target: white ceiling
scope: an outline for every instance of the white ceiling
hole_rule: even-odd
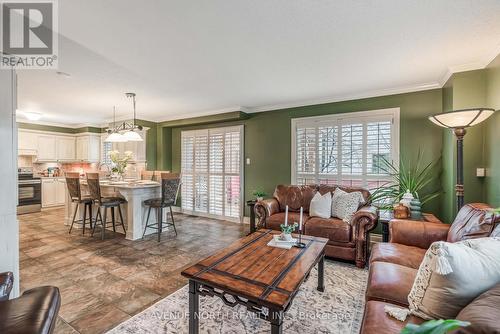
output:
[[[119,118],[131,116],[131,104],[123,93],[130,91],[137,92],[138,118],[161,121],[241,109],[252,112],[299,105],[439,87],[450,71],[482,68],[496,55],[500,42],[500,0],[363,0],[257,0],[138,1],[122,0],[59,0],[59,70],[71,74],[70,79],[47,70],[28,70],[19,72],[19,110],[43,112],[43,121],[67,124],[101,124],[112,118],[112,106],[116,105]]]

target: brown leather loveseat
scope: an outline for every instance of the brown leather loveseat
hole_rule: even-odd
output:
[[[494,216],[489,212],[491,208],[487,204],[476,203],[465,205],[459,212],[452,225],[440,223],[405,220],[392,220],[389,225],[390,233],[390,243],[378,243],[373,246],[370,259],[369,277],[367,286],[365,310],[361,333],[365,334],[378,333],[399,333],[407,323],[421,324],[424,320],[415,316],[409,316],[404,323],[387,315],[384,310],[385,305],[408,307],[407,297],[411,289],[419,267],[429,246],[436,241],[442,241],[455,242],[468,239],[492,236],[500,236],[500,216]],[[500,333],[500,323],[498,319],[500,312],[500,283],[477,298],[467,306],[458,314],[457,318],[464,321],[469,321],[472,325],[458,332],[462,333],[492,333],[491,328],[495,329],[494,333]]]
[[[344,191],[349,192],[358,191],[362,193],[365,202],[352,217],[351,224],[346,223],[340,219],[332,217],[327,219],[309,216],[309,206],[314,195],[318,192],[322,195],[328,192],[332,192],[339,186],[329,185],[308,185],[304,186],[290,185],[278,185],[274,191],[273,198],[260,201],[255,205],[255,212],[258,219],[258,227],[276,230],[280,230],[280,224],[284,223],[286,206],[289,206],[289,222],[299,222],[300,206],[304,211],[304,234],[314,236],[328,238],[329,242],[326,247],[326,256],[354,261],[358,267],[364,267],[367,259],[369,237],[368,233],[376,227],[378,219],[377,209],[370,205],[370,194],[368,190],[362,188],[340,187]]]

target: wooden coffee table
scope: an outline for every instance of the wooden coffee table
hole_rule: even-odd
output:
[[[239,304],[271,323],[271,333],[275,334],[282,333],[283,316],[290,306],[302,283],[308,276],[313,267],[318,263],[318,291],[324,291],[324,256],[327,239],[308,236],[303,236],[302,241],[306,244],[306,248],[298,248],[284,249],[267,246],[268,242],[279,232],[270,230],[259,230],[254,233],[238,240],[223,250],[182,271],[182,275],[189,278],[189,333],[197,334],[199,330],[199,295],[220,297],[226,305],[233,307]]]

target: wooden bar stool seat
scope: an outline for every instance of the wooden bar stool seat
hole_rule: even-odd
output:
[[[120,218],[120,223],[123,229],[124,233],[126,233],[123,217],[121,209],[121,204],[125,203],[124,199],[120,197],[102,197],[100,188],[99,173],[87,173],[87,183],[89,188],[90,196],[92,200],[94,205],[98,206],[98,210],[95,217],[95,221],[92,232],[92,237],[99,222],[101,230],[101,239],[104,240],[106,227],[108,226],[107,215],[108,207],[111,211],[111,223],[113,228],[113,232],[116,233],[115,207],[116,209],[117,207]]]
[[[143,238],[148,228],[155,229],[157,230],[157,234],[158,242],[160,242],[162,230],[167,227],[172,226],[176,236],[177,234],[172,209],[176,202],[181,184],[180,179],[180,175],[176,173],[161,173],[161,198],[154,198],[143,201],[144,205],[149,207],[145,226],[143,234]],[[149,224],[150,213],[152,208],[156,208],[157,218],[156,223]],[[168,222],[168,215],[167,217],[167,221],[163,222],[162,215],[163,217],[163,209],[168,207],[170,212],[171,222]]]
[[[82,225],[82,234],[85,235],[85,229],[87,222],[87,211],[88,213],[88,220],[89,228],[92,229],[92,208],[93,200],[88,196],[82,196],[80,182],[80,178],[79,173],[75,172],[67,172],[66,175],[66,182],[70,198],[72,202],[76,204],[74,210],[72,222],[68,233],[72,234],[71,233],[73,227],[75,223]],[[85,205],[84,206],[83,219],[76,219],[77,212],[81,204]]]

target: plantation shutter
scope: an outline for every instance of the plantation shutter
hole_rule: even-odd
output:
[[[394,118],[399,115],[399,111],[391,110],[332,115],[299,119],[293,120],[292,125],[294,136],[292,151],[292,181],[297,184],[339,184],[347,186],[366,187],[370,189],[376,188],[390,179],[383,167],[384,160],[390,162],[399,156],[399,127],[395,127]]]
[[[181,169],[183,177],[182,208],[194,212],[207,213],[211,215],[232,218],[239,218],[241,214],[241,172],[242,154],[241,150],[242,140],[242,127],[226,127],[204,130],[186,131],[182,132],[181,158],[183,162]]]

